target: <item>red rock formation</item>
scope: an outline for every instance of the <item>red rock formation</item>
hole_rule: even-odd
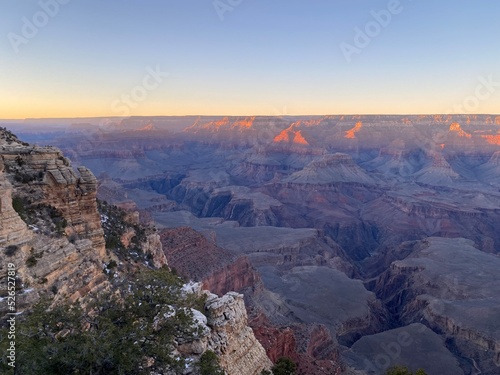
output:
[[[192,125],[185,129],[186,132],[196,132],[200,130],[215,130],[217,131],[223,129],[234,129],[239,130],[252,128],[253,124],[255,120],[255,117],[239,118],[235,119],[233,123],[229,117],[224,117],[223,119],[211,121],[207,123],[200,123],[199,119]]]
[[[297,345],[294,333],[291,328],[279,328],[272,325],[264,314],[260,313],[255,315],[249,320],[249,324],[252,328],[256,337],[265,349],[268,356],[273,362],[282,357],[288,357],[298,363],[300,355],[297,352]]]
[[[461,127],[459,123],[452,123],[450,127],[450,132],[453,132],[457,134],[458,136],[466,138],[470,138],[473,136],[470,134],[465,132]]]
[[[210,275],[203,280],[203,289],[206,289],[220,296],[231,291],[241,291],[246,288],[253,287],[261,282],[260,278],[246,256],[244,257],[239,257],[233,262],[224,266],[223,268],[217,269]]]
[[[229,251],[219,247],[214,243],[209,241],[200,233],[188,227],[172,229],[164,230],[160,232],[160,237],[163,248],[169,264],[173,268],[181,275],[195,281],[202,281],[211,276],[217,270],[219,270],[233,263],[235,255]]]
[[[304,137],[301,131],[299,130],[295,130],[295,124],[292,124],[290,127],[284,130],[278,135],[274,138],[274,143],[291,143],[299,145],[309,145],[309,143]]]
[[[489,144],[496,145],[500,145],[500,135],[486,135],[482,136],[483,139],[487,139],[486,140]]]
[[[246,288],[261,284],[260,278],[246,256],[239,257],[231,252],[217,246],[214,242],[210,241],[200,233],[190,228],[186,227],[161,231],[160,235],[162,246],[170,266],[183,276],[189,279],[203,282],[203,288],[221,296],[231,291],[241,291]]]
[[[356,123],[355,127],[345,132],[345,138],[350,139],[354,139],[356,138],[356,134],[362,129],[363,123],[360,121]]]
[[[293,327],[277,327],[272,325],[264,314],[258,312],[249,320],[249,324],[252,328],[257,339],[264,347],[269,358],[274,362],[283,357],[287,357],[298,364],[298,373],[306,375],[333,375],[340,374],[341,370],[339,354],[328,330],[323,326],[314,326],[310,327],[297,325]]]

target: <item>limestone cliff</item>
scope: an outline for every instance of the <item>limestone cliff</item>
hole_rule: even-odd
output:
[[[179,274],[188,279],[203,282],[203,287],[218,295],[223,295],[230,291],[240,292],[246,288],[251,288],[261,283],[259,276],[246,256],[242,256],[233,251],[217,246],[215,239],[207,239],[203,234],[188,227],[183,227],[172,229],[165,229],[159,232],[164,251],[170,266],[176,269]]]
[[[39,147],[17,142],[8,143],[4,142],[1,147],[0,153],[9,179],[15,188],[18,195],[24,195],[37,204],[43,204],[51,206],[60,212],[67,222],[66,234],[70,235],[74,233],[81,238],[90,239],[100,256],[104,256],[104,238],[97,209],[96,198],[97,181],[93,174],[85,167],[78,167],[79,176],[74,170],[69,160],[63,156],[59,149],[52,147]]]
[[[167,259],[163,251],[160,235],[156,233],[152,233],[148,235],[147,234],[145,242],[142,243],[142,249],[145,253],[150,255],[153,263],[154,267],[159,268],[164,266],[168,266]]]
[[[248,325],[247,313],[243,299],[243,295],[234,292],[230,292],[220,298],[215,295],[210,295],[205,306],[208,318],[207,324],[212,329],[208,343],[208,347],[216,353],[219,357],[221,365],[229,375],[259,375],[263,369],[268,369],[272,366],[271,362],[262,346],[257,340],[252,330]]]
[[[57,148],[32,146],[19,140],[7,130],[0,129],[0,247],[0,264],[11,263],[15,264],[19,280],[18,285],[21,289],[18,300],[18,309],[38,299],[40,293],[48,293],[59,298],[66,296],[73,300],[83,297],[91,291],[105,286],[106,279],[102,271],[105,254],[104,238],[95,198],[97,182],[92,173],[85,168],[79,168],[79,176],[72,168],[69,162]],[[5,268],[0,271],[1,281],[6,279],[1,275],[6,273]]]
[[[4,163],[0,158],[0,246],[7,246],[11,244],[21,244],[24,242],[29,240],[32,236],[23,220],[19,216],[12,206],[12,186],[4,172]]]

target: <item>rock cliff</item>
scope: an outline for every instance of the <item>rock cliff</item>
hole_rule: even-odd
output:
[[[90,171],[85,168],[79,168],[79,176],[72,168],[69,162],[58,149],[51,147],[36,147],[20,141],[8,130],[0,129],[0,244],[3,248],[0,252],[1,264],[8,262],[15,264],[20,282],[21,289],[18,308],[37,299],[40,293],[48,293],[60,298],[65,296],[73,300],[83,297],[91,291],[104,287],[107,283],[102,271],[105,254],[104,238],[95,198],[97,181]]]
[[[0,246],[6,246],[15,244],[18,245],[29,240],[32,236],[23,220],[19,216],[12,206],[12,186],[3,170],[5,170],[3,160],[0,160]]]
[[[208,325],[212,330],[209,340],[209,348],[219,355],[221,366],[231,375],[259,375],[263,369],[268,369],[273,365],[262,346],[257,340],[252,330],[248,325],[248,320],[243,295],[234,292],[230,292],[220,298],[214,295],[210,295],[205,306],[208,318]]]
[[[200,233],[188,227],[183,227],[174,229],[165,229],[160,232],[161,243],[169,265],[175,269],[179,274],[188,279],[203,283],[203,287],[219,296],[231,291],[241,291],[247,288],[252,288],[261,283],[259,276],[246,256],[239,255],[235,252],[220,247]]]
[[[447,339],[453,337],[453,349],[473,364],[473,366],[487,374],[497,373],[500,362],[500,331],[498,327],[499,296],[500,284],[496,276],[500,261],[497,256],[479,251],[472,241],[459,238],[454,239],[436,238],[432,237],[414,244],[412,252],[405,259],[393,262],[388,270],[378,278],[375,288],[379,297],[383,300],[402,324],[424,322],[435,331],[440,333]]]
[[[70,163],[57,148],[32,146],[20,141],[9,131],[0,129],[0,264],[15,263],[18,279],[17,309],[22,310],[27,309],[43,295],[59,300],[67,297],[73,302],[101,289],[121,286],[110,282],[106,274],[125,280],[127,276],[122,262],[129,262],[128,257],[117,258],[115,254],[107,254],[106,246],[111,234],[118,234],[118,242],[125,247],[134,249],[137,242],[141,251],[148,256],[145,264],[159,268],[167,265],[167,259],[163,250],[162,242],[170,244],[171,253],[175,253],[175,249],[190,249],[195,252],[209,243],[204,237],[189,229],[161,234],[145,230],[138,222],[138,214],[133,212],[128,214],[106,204],[100,206],[108,208],[105,214],[99,213],[96,199],[97,181],[88,169],[81,167],[75,173]],[[263,347],[257,340],[249,325],[242,294],[231,292],[221,297],[205,291],[208,297],[205,307],[206,316],[193,309],[195,322],[206,327],[203,340],[193,343],[179,343],[179,350],[195,361],[205,350],[212,350],[217,354],[221,365],[229,375],[259,375],[263,369],[270,369],[272,364]],[[234,270],[222,268],[222,274],[217,277],[209,273],[211,284],[221,293],[231,286],[236,277]],[[0,297],[5,296],[6,267],[0,269],[1,284]],[[233,259],[232,254],[220,250],[213,261]],[[120,260],[117,273],[110,271],[110,260]],[[6,310],[6,298],[0,298],[0,312]],[[196,269],[201,276],[206,275],[201,262]],[[241,268],[251,270],[249,262],[241,261]],[[118,224],[119,228],[114,230],[108,226]],[[105,241],[103,224],[108,233]],[[137,268],[137,260],[129,260]],[[254,279],[249,279],[246,284],[252,284]],[[111,213],[118,214],[118,218],[112,217]],[[189,262],[185,267],[194,267]]]

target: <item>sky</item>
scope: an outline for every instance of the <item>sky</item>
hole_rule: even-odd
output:
[[[66,117],[175,115],[287,115],[372,114],[500,113],[500,51],[498,39],[500,34],[500,2],[488,0],[307,0],[48,0],[0,0],[0,119]]]

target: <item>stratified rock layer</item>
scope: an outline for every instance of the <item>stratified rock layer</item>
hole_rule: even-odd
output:
[[[209,297],[205,306],[208,318],[208,325],[212,330],[209,342],[209,348],[219,355],[221,366],[226,370],[229,375],[259,375],[263,369],[269,369],[272,364],[261,344],[257,341],[252,330],[248,325],[248,319],[242,295],[234,292],[230,292],[220,298],[214,295]]]
[[[102,271],[105,254],[105,244],[96,202],[97,180],[87,168],[79,168],[79,176],[72,168],[69,162],[57,148],[32,146],[17,139],[11,132],[0,129],[0,244],[3,248],[0,252],[0,260],[2,264],[13,263],[20,279],[19,308],[36,300],[41,292],[55,294],[57,298],[68,297],[73,300],[83,297],[93,290],[106,286],[106,279]],[[64,219],[64,233],[58,233],[32,225],[28,226],[14,209],[12,197],[17,198],[18,210],[27,210],[25,215],[42,212],[43,207],[49,207]],[[0,273],[2,283],[5,278],[6,267]],[[4,250],[9,247],[14,250],[9,253]]]

